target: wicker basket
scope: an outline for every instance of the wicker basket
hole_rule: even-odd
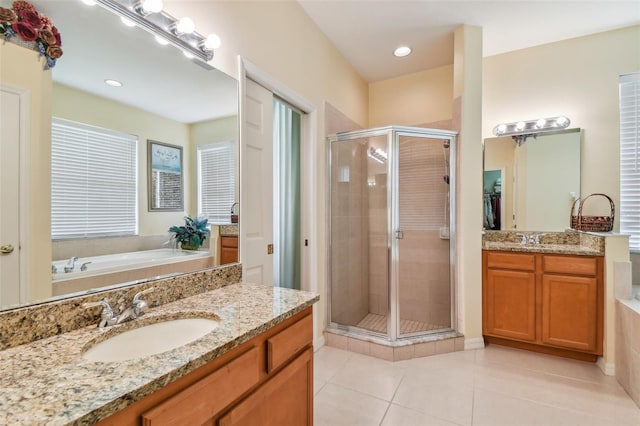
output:
[[[600,193],[594,193],[582,199],[575,200],[570,211],[570,228],[582,231],[603,232],[607,232],[612,231],[614,225],[615,215],[615,206],[613,200],[607,195]],[[610,203],[610,216],[582,216],[582,210],[583,206],[587,199],[593,196],[601,196],[606,198]],[[575,206],[579,201],[579,205],[577,215],[574,215]]]

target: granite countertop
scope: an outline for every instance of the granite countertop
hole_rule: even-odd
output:
[[[536,253],[563,254],[595,256],[602,256],[603,254],[600,250],[585,246],[580,245],[562,244],[525,244],[509,242],[483,241],[483,249],[489,250]]]
[[[92,424],[126,407],[254,337],[315,303],[320,297],[313,293],[246,283],[239,283],[165,304],[152,309],[139,319],[103,329],[92,326],[83,328],[0,351],[0,424],[41,425]],[[113,363],[93,362],[82,359],[82,352],[91,345],[118,333],[145,324],[184,317],[218,317],[221,323],[216,330],[193,342],[173,350],[144,358]]]

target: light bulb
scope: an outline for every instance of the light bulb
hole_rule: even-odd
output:
[[[507,128],[506,124],[500,124],[497,128],[497,134],[499,135],[504,133],[505,132]]]
[[[525,123],[521,121],[517,123],[515,129],[519,131],[524,130],[525,126]]]
[[[131,21],[131,20],[124,17],[121,17],[120,19],[123,24],[128,27],[133,27],[136,25],[135,22]]]
[[[156,35],[155,38],[155,39],[159,44],[165,46],[163,45],[167,45],[170,43],[167,40],[161,37]]]
[[[161,12],[163,8],[163,4],[162,0],[143,0],[142,4],[142,8],[145,12],[150,13],[157,13]]]
[[[195,30],[195,24],[193,20],[188,17],[183,17],[177,22],[176,29],[179,34],[190,34],[194,32]]]
[[[540,129],[544,127],[546,123],[546,120],[542,118],[536,121],[536,128]]]
[[[563,116],[560,116],[556,118],[556,122],[558,126],[563,127],[568,125],[569,123],[569,119]]]
[[[211,50],[219,48],[221,45],[221,39],[215,34],[209,34],[206,39],[204,43],[204,47],[207,49]]]
[[[397,57],[404,57],[409,55],[412,51],[410,47],[406,46],[401,46],[396,49],[395,50],[393,54]]]

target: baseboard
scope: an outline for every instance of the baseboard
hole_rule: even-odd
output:
[[[481,337],[477,338],[465,338],[464,345],[464,350],[484,349],[485,345],[484,343],[484,339]]]
[[[604,357],[598,357],[597,362],[596,362],[598,366],[605,375],[610,376],[615,376],[615,364],[613,363],[609,363],[605,362]]]
[[[313,346],[315,351],[319,350],[321,347],[325,345],[325,338],[323,334],[314,339]]]

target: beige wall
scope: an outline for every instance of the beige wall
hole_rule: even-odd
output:
[[[492,128],[499,123],[562,115],[568,116],[571,120],[571,127],[584,128],[582,158],[582,194],[587,195],[596,192],[604,192],[613,198],[619,206],[619,142],[618,75],[640,70],[640,26],[636,26],[563,41],[485,58],[483,78],[483,137],[491,137]],[[620,228],[616,219],[615,230]]]
[[[215,32],[222,38],[222,47],[216,50],[212,65],[235,78],[238,74],[237,61],[238,54],[249,60],[313,104],[317,110],[318,127],[314,156],[317,160],[316,168],[317,190],[315,202],[317,207],[317,226],[310,238],[311,244],[317,244],[317,270],[314,276],[318,283],[317,291],[322,296],[316,310],[319,315],[318,328],[320,332],[324,329],[326,306],[326,249],[325,226],[326,219],[325,202],[326,167],[325,160],[324,103],[328,102],[359,125],[366,126],[368,119],[368,89],[366,83],[294,0],[274,1],[193,1],[165,0],[165,9],[174,16],[191,16],[196,17],[198,31],[204,34]]]
[[[50,124],[51,104],[51,71],[43,71],[44,63],[38,56],[37,52],[3,41],[0,45],[0,82],[17,88],[29,90],[29,117],[31,124],[28,130],[29,173],[28,180],[29,189],[28,194],[28,235],[21,235],[22,250],[27,250],[28,274],[25,278],[30,285],[29,300],[41,300],[52,296],[50,283],[51,243],[50,238],[41,237],[51,235],[50,224],[50,140],[51,128]],[[19,63],[23,66],[14,66]]]
[[[450,120],[452,116],[453,76],[453,64],[441,67],[427,70],[395,78],[369,83],[369,127],[376,127],[390,125],[417,125],[423,123]]]
[[[53,89],[52,114],[54,116],[135,135],[138,137],[138,168],[139,184],[138,189],[139,235],[151,235],[168,234],[167,230],[170,226],[181,223],[185,214],[196,215],[196,210],[189,210],[195,193],[190,176],[195,176],[195,157],[189,146],[189,126],[151,113],[59,84],[54,84]],[[184,190],[186,212],[149,212],[147,194],[147,139],[183,146]]]

